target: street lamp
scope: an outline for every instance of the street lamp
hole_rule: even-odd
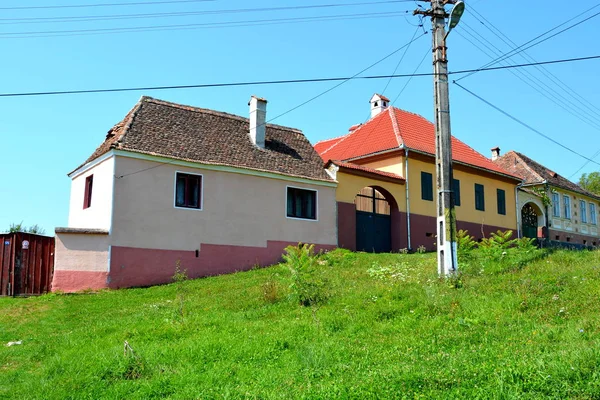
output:
[[[451,30],[455,28],[458,24],[465,10],[465,3],[462,1],[457,1],[452,9],[450,14],[449,27],[448,33],[445,35],[447,36]]]

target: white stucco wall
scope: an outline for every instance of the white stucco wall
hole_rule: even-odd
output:
[[[268,240],[336,245],[337,239],[335,187],[330,187],[250,175],[207,169],[200,169],[120,156],[116,156],[115,174],[119,176],[145,170],[116,180],[111,240],[111,245],[133,247],[176,250],[197,250],[201,243],[244,246],[266,246]],[[176,171],[202,175],[202,210],[174,208],[174,191]],[[287,186],[317,190],[317,221],[286,218],[286,200]]]
[[[79,271],[108,272],[109,268],[109,235],[85,234],[64,234],[60,233],[56,235],[55,254],[55,271]]]
[[[68,227],[73,228],[85,228],[110,230],[111,226],[112,201],[114,173],[114,157],[111,156],[94,165],[90,168],[72,176],[70,202],[68,223]],[[92,201],[90,208],[83,209],[85,190],[86,177],[93,175]]]

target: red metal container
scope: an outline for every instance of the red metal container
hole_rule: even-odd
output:
[[[0,234],[0,296],[6,296],[39,295],[50,291],[54,266],[55,238],[21,232],[17,233]]]

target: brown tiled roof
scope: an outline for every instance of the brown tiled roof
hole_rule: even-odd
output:
[[[505,154],[494,161],[498,165],[507,170],[521,177],[526,184],[543,183],[545,180],[549,185],[568,190],[578,193],[600,200],[599,196],[587,191],[581,187],[535,161],[521,153],[514,151],[510,151]]]
[[[345,162],[337,160],[330,160],[326,165],[327,167],[332,164],[339,166],[340,170],[348,172],[355,171],[359,171],[377,177],[381,177],[404,183],[406,179],[399,175],[393,173],[382,171],[375,169],[352,163]]]
[[[322,160],[307,139],[300,130],[272,124],[266,124],[265,150],[252,145],[249,135],[249,120],[239,116],[211,110],[172,103],[144,96],[120,123],[115,125],[108,133],[105,140],[86,161],[83,165],[114,149],[129,151],[207,164],[239,167],[319,180],[333,181],[324,170]]]

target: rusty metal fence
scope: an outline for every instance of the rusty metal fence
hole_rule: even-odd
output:
[[[54,267],[55,238],[25,233],[10,233],[8,234],[0,234],[0,296],[11,296],[38,295],[50,291]]]

